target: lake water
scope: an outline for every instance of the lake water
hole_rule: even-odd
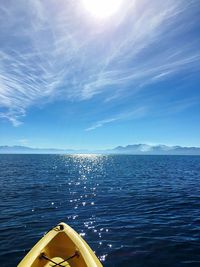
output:
[[[200,266],[200,157],[192,156],[148,156],[76,155],[72,156],[64,155],[0,155],[0,185],[1,189],[0,200],[0,266],[15,266],[27,252],[43,235],[46,231],[62,221],[67,223],[83,236],[101,260],[105,267],[117,266],[124,267],[144,267],[193,267]]]

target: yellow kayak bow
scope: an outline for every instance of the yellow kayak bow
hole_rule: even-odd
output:
[[[51,267],[55,266],[76,267],[103,267],[99,260],[89,246],[78,233],[74,231],[71,227],[64,223],[60,223],[46,234],[30,251],[19,264],[18,267]]]

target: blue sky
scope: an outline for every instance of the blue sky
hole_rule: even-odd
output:
[[[25,145],[35,147],[76,148],[101,149],[130,144],[139,143],[196,146],[200,146],[200,30],[199,26],[200,6],[199,0],[168,0],[164,1],[158,0],[123,0],[119,10],[109,18],[97,18],[87,11],[82,0],[9,0],[1,2],[0,11],[0,145]]]

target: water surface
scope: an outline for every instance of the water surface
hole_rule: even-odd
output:
[[[200,266],[200,157],[192,156],[124,156],[100,155],[96,156],[82,155],[71,156],[65,155],[0,155],[0,184],[1,188],[0,203],[0,241],[0,258],[1,266],[16,266],[19,261],[43,234],[58,223],[62,221],[66,222],[82,235],[96,253],[105,267],[127,267],[158,267],[193,267]]]

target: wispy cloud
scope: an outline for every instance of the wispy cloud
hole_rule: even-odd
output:
[[[178,1],[168,0],[163,2],[155,0],[150,2],[146,0],[138,1],[126,0],[123,8],[117,15],[110,20],[98,22],[87,17],[80,0],[76,1],[49,1],[33,0],[27,1],[23,0],[1,3],[0,12],[1,37],[0,52],[1,61],[0,68],[0,117],[7,119],[15,126],[20,125],[27,111],[31,106],[61,98],[67,101],[82,101],[91,99],[100,94],[104,94],[104,100],[116,101],[122,95],[138,92],[151,83],[156,83],[169,78],[184,70],[189,74],[200,68],[200,53],[198,47],[199,40],[186,40],[182,41],[184,37],[195,25],[195,19],[188,23],[190,17],[198,6],[198,1]],[[127,118],[119,115],[113,118],[101,120],[86,130],[91,130],[112,122]]]
[[[27,146],[29,142],[29,140],[25,138],[17,140],[17,143],[21,144],[19,145]]]
[[[200,98],[196,97],[198,98],[187,98],[179,100],[173,101],[169,104],[169,103],[164,106],[163,109],[160,110],[160,114],[159,115],[163,114],[162,113],[166,115],[170,114],[174,115],[173,114],[179,113],[186,110],[190,109],[191,107],[198,106],[200,102]]]
[[[109,118],[95,122],[93,125],[85,129],[85,131],[91,131],[101,127],[107,124],[108,124],[112,123],[116,121],[129,120],[131,119],[132,120],[138,119],[144,117],[146,115],[148,108],[146,107],[135,108],[137,109],[130,111],[121,113]]]

